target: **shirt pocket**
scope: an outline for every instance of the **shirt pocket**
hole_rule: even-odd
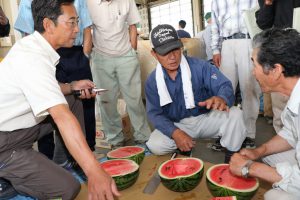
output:
[[[117,24],[117,26],[121,29],[128,24],[126,24],[127,15],[125,14],[126,15],[118,14],[116,18]]]

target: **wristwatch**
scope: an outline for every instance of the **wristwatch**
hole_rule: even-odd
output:
[[[241,172],[241,173],[244,178],[248,178],[249,173],[249,169],[250,167],[253,163],[253,161],[252,160],[248,160],[246,164],[242,167]]]

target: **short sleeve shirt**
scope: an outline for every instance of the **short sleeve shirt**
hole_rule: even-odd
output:
[[[34,34],[25,37],[17,42],[11,49],[0,65],[1,72],[0,75],[0,131],[11,131],[31,127],[39,123],[46,118],[48,114],[47,110],[52,107],[61,104],[67,104],[55,76],[56,66],[60,57],[56,52],[44,38],[37,32],[32,33]]]
[[[98,0],[87,0],[87,4],[93,24],[93,38],[94,50],[98,53],[103,55],[110,56],[114,57],[123,55],[127,53],[131,48],[128,27],[130,25],[136,24],[140,21],[140,17],[134,0],[114,0],[110,1]]]

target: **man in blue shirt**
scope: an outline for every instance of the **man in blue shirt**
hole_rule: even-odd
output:
[[[147,112],[149,120],[151,121],[155,128],[146,144],[153,153],[160,155],[168,153],[178,149],[184,152],[190,151],[194,147],[196,138],[211,138],[221,136],[221,145],[226,148],[225,162],[228,162],[233,152],[239,150],[246,135],[246,131],[242,116],[242,111],[235,107],[230,108],[234,102],[234,95],[231,82],[214,66],[205,61],[193,58],[183,56],[181,50],[182,44],[178,37],[175,29],[169,25],[159,25],[152,30],[150,34],[152,49],[151,53],[159,63],[154,71],[148,77],[145,87]]]
[[[70,83],[74,81],[85,79],[92,80],[92,76],[89,61],[89,57],[92,47],[91,28],[92,22],[90,18],[86,3],[84,0],[75,0],[74,5],[78,14],[80,23],[78,24],[79,28],[79,31],[74,42],[74,46],[70,48],[59,48],[57,51],[61,58],[57,66],[56,75],[57,80],[62,83]],[[71,167],[74,163],[69,155],[61,152],[66,152],[65,146],[61,144],[60,139],[56,140],[55,150],[54,147],[53,140],[53,135],[50,134],[39,140],[38,145],[39,151],[46,155],[57,163],[67,168]],[[82,101],[84,112],[85,131],[88,144],[91,150],[94,152],[96,127],[95,118],[95,98],[90,99],[83,99]],[[32,0],[21,0],[19,7],[19,11],[17,19],[15,23],[14,28],[19,31],[25,36],[34,32],[34,23],[31,8]],[[67,24],[72,26],[75,24]],[[55,153],[53,155],[53,148]]]

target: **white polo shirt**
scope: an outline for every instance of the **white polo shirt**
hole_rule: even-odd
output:
[[[47,109],[59,104],[67,104],[64,96],[61,91],[55,76],[56,67],[55,67],[59,60],[59,56],[51,46],[38,32],[34,32],[34,33],[18,41],[11,49],[0,65],[0,131],[11,131],[31,127],[39,123],[46,118],[48,114]]]
[[[121,56],[125,54],[132,48],[130,42],[128,27],[130,25],[136,24],[140,21],[140,17],[134,0],[112,0],[109,2],[102,0],[87,0],[87,4],[93,24],[93,39],[94,49],[97,53],[108,56],[113,57]]]

